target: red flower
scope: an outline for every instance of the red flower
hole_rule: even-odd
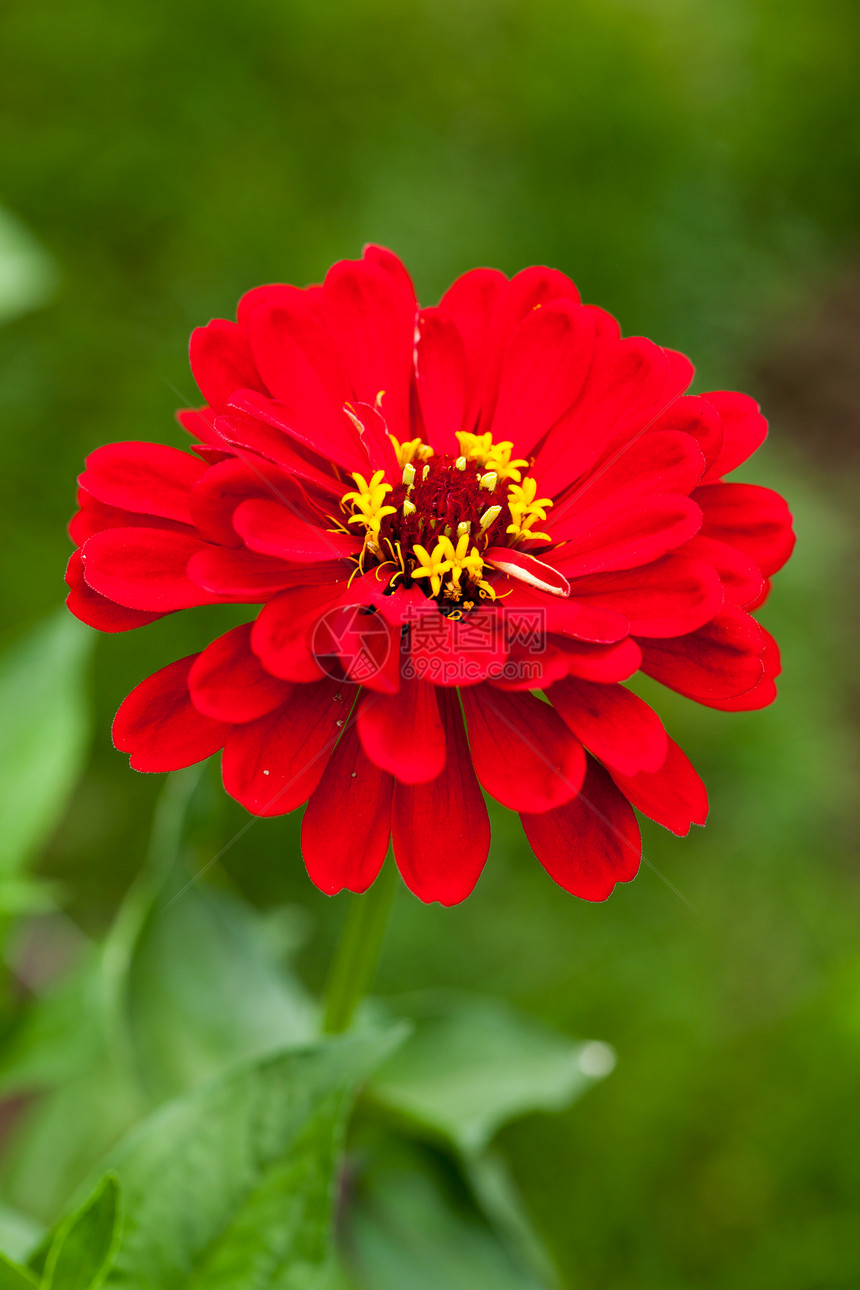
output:
[[[638,337],[622,339],[612,316],[584,304],[565,275],[539,266],[514,276],[482,268],[459,277],[436,308],[419,309],[407,271],[393,253],[369,246],[362,260],[334,264],[321,287],[263,286],[242,297],[236,323],[217,319],[191,336],[191,366],[208,406],[179,413],[194,455],[154,443],[119,443],[95,450],[82,477],[68,574],[70,610],[101,631],[122,631],[196,604],[262,604],[257,618],[143,681],[120,706],[113,739],[138,771],[170,771],[222,751],[224,788],[256,815],[278,815],[307,803],[301,839],[310,877],[326,892],[367,889],[380,870],[392,833],[395,858],[406,883],[423,900],[454,904],[470,894],[486,859],[491,831],[480,787],[521,815],[531,847],[556,883],[596,901],[636,874],[641,850],[634,807],[680,835],[707,816],[705,786],[652,709],[621,683],[640,670],[699,703],[725,710],[757,709],[772,702],[779,667],[777,646],[751,615],[793,548],[791,518],[783,499],[766,488],[723,480],[762,443],[767,426],[752,398],[733,392],[685,395],[694,371],[686,358]]]

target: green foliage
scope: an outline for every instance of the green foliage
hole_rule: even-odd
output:
[[[484,1290],[546,1290],[549,1283],[509,1254],[446,1162],[426,1149],[383,1134],[361,1144],[368,1156],[364,1162],[359,1151],[352,1183],[354,1193],[342,1240],[345,1257],[345,1274],[357,1290]]]
[[[335,1185],[336,1156],[346,1116],[357,1089],[400,1038],[400,1029],[332,1040],[305,1050],[274,1055],[239,1069],[162,1108],[136,1128],[110,1157],[122,1183],[127,1211],[125,1231],[109,1284],[135,1290],[205,1287],[209,1290],[310,1290],[321,1283],[329,1256],[330,1209]]]
[[[25,1268],[18,1266],[0,1253],[0,1290],[24,1290],[28,1287],[32,1288],[38,1286],[37,1280]]]
[[[10,1093],[42,1087],[45,1094],[24,1122],[6,1169],[6,1193],[24,1208],[49,1220],[103,1153],[146,1111],[237,1061],[307,1041],[315,1031],[315,1008],[297,980],[276,958],[260,916],[236,898],[192,882],[190,841],[196,810],[205,805],[205,788],[194,771],[172,777],[158,809],[148,864],[127,897],[103,946],[93,946],[77,969],[23,1015],[0,1056],[0,1088]]]
[[[56,286],[57,272],[52,260],[23,226],[11,213],[0,207],[0,323],[7,322],[20,314],[42,305],[49,300]]]
[[[0,913],[15,913],[45,903],[46,895],[21,871],[55,829],[82,770],[91,721],[83,683],[94,634],[62,611],[8,648],[0,659],[0,805]]]
[[[482,1152],[501,1125],[518,1116],[538,1110],[561,1110],[587,1089],[598,1074],[607,1074],[615,1062],[610,1050],[600,1045],[575,1043],[497,999],[451,993],[429,992],[400,1002],[403,1013],[415,1021],[413,1033],[375,1076],[369,1090],[375,1099],[426,1130],[445,1138],[466,1157]]]
[[[81,1207],[61,1222],[48,1247],[41,1282],[41,1290],[99,1290],[112,1266],[121,1238],[121,1213],[119,1184],[115,1176],[108,1173]]]

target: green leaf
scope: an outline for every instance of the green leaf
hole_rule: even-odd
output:
[[[19,1261],[25,1261],[33,1249],[38,1243],[42,1234],[42,1227],[28,1216],[6,1205],[0,1205],[0,1247],[7,1257]]]
[[[400,1001],[396,1011],[415,1020],[414,1033],[375,1076],[368,1091],[375,1100],[426,1131],[443,1137],[468,1156],[482,1150],[502,1124],[520,1115],[539,1110],[554,1111],[566,1107],[614,1064],[613,1052],[605,1045],[585,1044],[571,1040],[500,1000],[454,993],[430,992]]]
[[[370,1143],[362,1144],[371,1161],[358,1174],[353,1185],[355,1197],[347,1216],[341,1245],[345,1276],[350,1286],[380,1290],[546,1290],[548,1283],[513,1259],[473,1204],[456,1171],[425,1147],[376,1134]]]
[[[11,1261],[4,1255],[0,1253],[0,1290],[31,1290],[39,1284],[28,1270]]]
[[[24,226],[7,211],[0,207],[0,322],[5,322],[19,314],[42,305],[50,298],[56,288],[57,272],[54,263],[33,238]]]
[[[7,1041],[0,1064],[0,1091],[10,1093],[37,1088],[49,1090],[27,1113],[17,1130],[4,1166],[5,1193],[19,1207],[49,1222],[124,1131],[166,1098],[184,1092],[235,1062],[306,1042],[315,1030],[316,1009],[298,981],[278,960],[269,924],[242,901],[189,880],[201,862],[188,855],[188,836],[206,807],[204,783],[194,770],[171,776],[161,797],[148,862],[127,897],[103,946],[95,946],[77,971],[31,1006]]]
[[[70,793],[81,772],[89,728],[88,711],[84,693],[85,670],[94,634],[63,610],[4,652],[0,660],[0,790],[0,881],[16,878],[20,869],[50,836],[64,811]],[[13,892],[15,904],[21,896]]]
[[[120,1196],[118,1180],[109,1173],[83,1205],[60,1224],[49,1248],[41,1284],[42,1290],[98,1290],[108,1273],[118,1246],[120,1235]]]
[[[299,983],[279,965],[267,942],[258,913],[229,895],[195,884],[172,903],[155,904],[148,917],[130,962],[127,986],[128,1021],[136,1049],[136,1065],[151,1096],[159,1100],[183,1092],[223,1069],[226,1063],[307,1042],[316,1034],[316,1007]]]
[[[308,1290],[323,1285],[329,1253],[330,1214],[336,1162],[345,1119],[359,1085],[402,1037],[401,1027],[332,1040],[307,1049],[275,1055],[239,1069],[170,1104],[139,1125],[115,1151],[110,1162],[121,1180],[127,1217],[123,1239],[108,1284],[134,1290]]]

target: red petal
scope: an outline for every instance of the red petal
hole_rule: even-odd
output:
[[[679,555],[704,561],[714,567],[720,578],[726,597],[741,607],[752,607],[759,599],[764,589],[764,579],[757,565],[736,547],[715,539],[703,537],[699,533],[680,549]]]
[[[294,410],[301,408],[320,417],[336,416],[352,392],[335,344],[325,327],[313,303],[302,289],[283,287],[277,293],[255,307],[248,320],[248,334],[257,367],[272,395]]]
[[[219,601],[220,597],[205,591],[188,577],[186,567],[191,557],[207,545],[198,539],[163,529],[130,527],[103,530],[89,538],[82,549],[86,582],[96,591],[121,605],[140,610],[164,612]]]
[[[616,319],[606,311],[594,305],[584,305],[592,316],[595,327],[595,345],[601,348],[618,341],[621,335],[620,326]]]
[[[421,680],[404,680],[397,695],[366,694],[358,707],[357,726],[363,747],[375,764],[392,774],[402,783],[425,783],[435,778],[444,770],[446,752],[445,735],[438,709],[435,687]]]
[[[627,617],[631,634],[652,637],[678,636],[696,630],[718,614],[723,604],[723,589],[719,576],[710,564],[677,555],[669,555],[638,569],[593,575],[575,580],[571,588],[571,596],[590,605],[613,609]]]
[[[499,389],[491,428],[494,441],[513,441],[515,457],[527,456],[542,437],[569,409],[581,390],[589,371],[594,343],[594,324],[589,311],[563,299],[531,310],[519,323],[505,347],[499,378]]]
[[[703,397],[683,395],[676,398],[654,423],[654,432],[682,432],[694,439],[708,467],[712,465],[721,451],[723,439],[723,426],[719,415],[714,406]]]
[[[446,735],[446,764],[442,774],[428,783],[416,785],[395,784],[393,817],[393,844],[396,863],[406,885],[422,901],[453,905],[465,899],[473,889],[486,861],[490,842],[490,827],[486,807],[473,769],[457,696],[447,689],[438,694],[440,712]]]
[[[240,723],[254,720],[267,714],[286,701],[293,687],[289,683],[272,676],[264,670],[250,646],[252,624],[248,623],[235,628],[214,641],[196,658],[188,677],[188,686],[193,705],[204,715],[223,722]]]
[[[582,748],[553,709],[532,694],[507,692],[485,686],[464,688],[461,695],[466,717],[473,763],[483,787],[504,805],[514,810],[537,812],[548,810],[570,800],[579,790],[585,770],[585,760]]]
[[[558,502],[551,514],[553,521],[563,517],[575,506],[579,509],[592,507],[605,500],[628,499],[646,495],[689,494],[698,483],[705,468],[704,458],[695,441],[682,431],[649,431],[619,448],[615,455],[577,485],[573,491]]]
[[[292,440],[325,460],[329,460],[349,471],[366,470],[366,457],[354,425],[341,407],[333,414],[321,406],[310,412],[303,408],[298,411],[286,404],[266,397],[251,390],[239,390],[231,396],[229,407],[265,423],[261,426],[236,425],[231,418],[227,418],[229,440],[244,443],[247,439],[247,447],[290,467],[296,450],[288,441]],[[274,435],[265,431],[267,426],[280,433]],[[222,423],[219,417],[215,427],[220,428]]]
[[[265,284],[245,292],[239,301],[237,309],[237,320],[240,326],[247,330],[253,315],[257,309],[263,306],[270,306],[283,302],[288,306],[293,304],[295,294],[298,290],[316,310],[318,317],[320,312],[313,288],[300,289],[290,284],[276,283],[278,284]]]
[[[187,567],[188,576],[199,586],[215,595],[255,603],[265,602],[281,591],[291,587],[341,580],[343,576],[343,565],[340,561],[324,566],[318,564],[305,566],[288,563],[241,548],[206,547],[191,557]]]
[[[553,430],[536,456],[535,471],[543,491],[550,496],[556,496],[588,472],[615,449],[650,426],[665,409],[677,392],[670,386],[670,367],[666,352],[642,337],[632,337],[596,350],[589,375],[579,399]]]
[[[640,833],[633,810],[604,770],[590,757],[581,793],[570,802],[552,811],[521,816],[527,838],[538,859],[553,880],[570,893],[591,901],[604,901],[617,883],[630,881],[638,871],[641,854]]]
[[[572,281],[559,271],[542,266],[532,266],[516,274],[499,293],[487,329],[480,367],[479,386],[482,431],[488,430],[492,422],[505,353],[510,338],[519,323],[538,306],[560,298],[579,305],[580,296]],[[442,302],[442,307],[451,312],[446,296]]]
[[[130,764],[133,769],[146,772],[164,772],[186,767],[207,758],[223,747],[231,729],[230,725],[203,715],[192,705],[188,688],[188,673],[197,656],[193,655],[168,665],[143,681],[128,695],[117,712],[112,729],[113,742],[117,750],[131,754]]]
[[[243,391],[234,396],[239,403],[247,402],[254,411],[251,415],[232,410],[229,416],[218,416],[216,423],[221,441],[227,446],[230,453],[240,458],[247,466],[249,470],[263,480],[279,477],[277,471],[270,475],[270,463],[276,463],[289,473],[310,484],[322,492],[340,497],[345,489],[342,481],[322,469],[323,461],[316,465],[300,454],[304,449],[297,448],[284,431],[256,418],[270,415],[270,409],[279,406],[268,401],[256,401],[260,398],[252,392]],[[360,461],[358,445],[354,443],[350,462]]]
[[[564,548],[553,551],[552,562],[569,580],[592,573],[633,568],[650,563],[688,541],[699,529],[702,523],[701,511],[695,501],[683,496],[655,496],[624,506],[621,498],[609,500],[571,516],[560,524],[551,524],[553,541],[568,543]]]
[[[691,634],[668,640],[640,640],[643,671],[669,687],[702,703],[730,698],[747,693],[761,680],[764,670],[761,655],[764,645],[762,631],[758,623],[743,611],[727,604],[713,621]]]
[[[224,545],[237,547],[241,545],[241,539],[232,522],[234,512],[241,503],[249,498],[276,499],[287,507],[306,502],[306,494],[293,477],[270,462],[257,457],[255,462],[231,456],[209,468],[191,491],[190,506],[193,519],[200,533],[211,541]]]
[[[481,268],[469,271],[455,281],[440,301],[440,309],[454,320],[464,345],[467,376],[467,402],[463,428],[470,431],[476,427],[480,411],[479,386],[480,364],[491,318],[498,300],[508,283],[507,277],[498,270]]]
[[[781,569],[791,554],[795,540],[792,528],[792,516],[784,499],[773,490],[757,485],[741,483],[727,483],[699,487],[693,495],[703,512],[702,536],[714,538],[737,547],[750,557],[767,577]]]
[[[261,390],[265,388],[257,370],[246,333],[237,324],[221,319],[215,319],[206,326],[195,329],[190,337],[190,362],[195,379],[207,403],[217,409],[223,408],[235,390],[242,388]]]
[[[454,319],[440,309],[423,309],[418,317],[415,362],[417,388],[427,441],[437,454],[460,454],[455,433],[467,427],[464,422],[468,380],[465,345]]]
[[[760,447],[767,435],[767,421],[761,414],[759,404],[748,395],[731,391],[716,391],[707,393],[702,397],[716,408],[721,418],[723,433],[722,449],[708,472],[708,482],[714,482],[744,462]]]
[[[705,786],[686,756],[674,741],[669,738],[667,755],[661,768],[653,773],[640,772],[632,776],[624,775],[612,768],[613,777],[629,801],[644,814],[679,836],[686,836],[692,824],[704,825],[708,812],[708,800]]]
[[[522,582],[506,578],[495,583],[508,637],[527,631],[550,632],[603,644],[620,640],[628,634],[627,620],[620,613],[600,607],[593,608],[587,604],[557,596],[551,596]]]
[[[193,456],[162,444],[131,441],[105,445],[89,455],[80,483],[91,494],[106,505],[193,524],[189,505],[190,489],[205,472],[206,466]]]
[[[352,535],[329,530],[302,515],[294,504],[257,499],[243,501],[237,508],[233,517],[234,527],[251,550],[287,561],[300,563],[323,562],[359,553],[362,540]]]
[[[775,640],[765,629],[760,628],[764,639],[764,650],[762,656],[764,675],[758,684],[745,694],[728,699],[710,701],[709,706],[722,711],[747,711],[760,710],[770,705],[777,697],[775,678],[781,673],[781,662],[779,649]]]
[[[295,686],[286,704],[256,721],[233,727],[225,746],[222,761],[222,776],[226,791],[256,816],[273,816],[285,814],[305,802],[317,786],[342,728],[348,718],[355,692],[355,687],[326,678],[315,683]]]
[[[69,609],[77,618],[95,629],[106,632],[120,632],[143,626],[162,617],[161,613],[149,613],[121,606],[101,595],[88,586],[84,578],[80,551],[76,550],[69,559],[65,580],[70,589],[66,602]]]
[[[490,680],[489,684],[504,690],[515,691],[544,689],[568,675],[568,658],[561,646],[550,644],[545,638],[538,649],[516,644],[509,646],[509,652],[501,673]]]
[[[362,248],[362,259],[384,270],[393,280],[401,296],[405,307],[417,308],[415,289],[408,271],[398,256],[388,248],[377,244],[369,243]]]
[[[187,407],[177,410],[175,414],[176,419],[185,431],[200,443],[192,447],[192,451],[199,451],[200,447],[208,448],[213,445],[220,446],[221,440],[214,428],[214,421],[217,415],[216,410],[207,406],[197,408]]]
[[[580,679],[569,679],[552,686],[547,695],[561,717],[586,748],[602,761],[630,776],[641,770],[657,771],[667,756],[667,737],[660,718],[642,699],[619,685],[594,684]]]
[[[401,441],[410,437],[409,395],[412,372],[415,314],[415,304],[408,301],[395,277],[377,264],[367,261],[341,261],[331,267],[324,282],[324,301],[327,326],[338,346],[356,398],[373,406],[382,392],[381,410],[391,432]]]
[[[346,403],[344,410],[358,434],[361,445],[366,455],[363,472],[366,476],[368,466],[371,473],[383,469],[388,480],[398,481],[401,477],[401,469],[392,439],[388,432],[386,423],[380,412],[365,402]]]
[[[626,680],[638,670],[641,664],[641,651],[635,641],[628,637],[616,643],[604,645],[575,641],[563,638],[555,638],[554,643],[564,650],[568,663],[569,675],[597,682],[608,683]]]
[[[106,529],[114,528],[143,527],[194,535],[194,530],[188,525],[155,516],[131,512],[120,508],[108,506],[92,497],[85,489],[78,487],[78,501],[81,508],[72,518],[68,527],[69,536],[76,545],[81,546],[91,536]]]
[[[355,722],[351,721],[347,726],[328,763],[319,784],[311,796],[302,821],[301,842],[303,856],[311,881],[326,894],[333,895],[344,889],[359,893],[366,890],[376,878],[383,864],[389,846],[394,782],[391,776],[377,767],[364,753],[356,733]]]
[[[268,672],[283,679],[308,682],[316,680],[322,675],[322,669],[313,652],[311,638],[312,632],[323,615],[337,606],[345,590],[345,580],[338,584],[301,586],[285,590],[263,608],[252,629],[252,647]]]

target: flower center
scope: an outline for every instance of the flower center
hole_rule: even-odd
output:
[[[476,600],[496,596],[485,576],[485,552],[491,547],[510,546],[531,540],[548,540],[547,534],[535,531],[535,525],[545,519],[551,500],[536,498],[536,481],[527,475],[528,461],[511,459],[512,442],[493,443],[491,435],[457,434],[461,455],[437,454],[419,439],[394,446],[403,473],[398,483],[386,482],[383,471],[378,471],[367,481],[359,472],[352,475],[357,487],[343,496],[340,507],[346,512],[348,531],[363,531],[364,543],[358,562],[362,571],[375,566],[392,567],[391,585],[418,585],[449,614],[472,608]]]

